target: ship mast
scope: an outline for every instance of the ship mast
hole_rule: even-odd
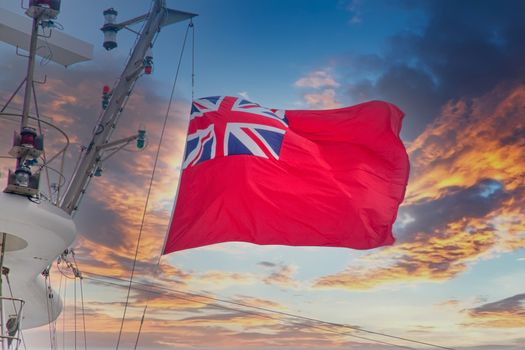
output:
[[[166,7],[165,0],[154,0],[152,8],[149,13],[121,23],[115,23],[116,11],[111,9],[105,11],[106,23],[101,29],[105,35],[104,47],[109,50],[117,46],[115,39],[117,31],[132,24],[145,21],[145,23],[121,77],[111,93],[109,100],[96,128],[95,132],[79,164],[59,205],[67,213],[72,214],[77,208],[78,204],[88,185],[90,180],[95,174],[101,162],[101,153],[105,150],[136,140],[143,141],[144,130],[139,130],[137,134],[123,139],[110,142],[111,135],[116,126],[124,104],[131,92],[135,83],[145,69],[150,68],[151,58],[149,52],[156,34],[160,31],[161,27],[192,18],[194,14],[173,10]],[[107,99],[109,91],[105,89],[104,93]]]
[[[57,202],[40,201],[39,181],[41,168],[47,165],[46,160],[35,173],[32,168],[37,167],[39,158],[44,153],[43,136],[38,134],[36,129],[30,126],[30,119],[38,119],[31,116],[32,97],[34,90],[35,57],[38,53],[39,41],[45,28],[53,28],[53,21],[59,13],[60,0],[30,0],[26,13],[32,20],[30,41],[19,15],[0,10],[0,40],[28,50],[28,60],[26,77],[0,111],[0,115],[21,116],[20,131],[15,132],[12,149],[8,153],[17,160],[15,171],[9,170],[7,186],[0,195],[0,350],[11,348],[17,349],[21,341],[20,335],[22,306],[33,312],[23,319],[28,328],[43,324],[42,300],[33,292],[44,288],[42,272],[62,251],[74,241],[76,234],[74,223],[70,215],[75,211],[82,196],[100,164],[104,152],[137,140],[137,147],[144,148],[144,130],[139,130],[137,134],[118,140],[111,140],[111,136],[116,127],[125,104],[138,78],[143,74],[151,73],[152,58],[151,51],[155,37],[162,27],[192,18],[196,15],[167,8],[164,0],[153,0],[151,12],[121,23],[115,23],[117,12],[111,9],[105,11],[106,22],[102,28],[105,38],[104,47],[109,50],[116,47],[116,34],[120,30],[128,26],[140,22],[145,22],[124,70],[113,91],[104,88],[103,111],[91,140],[63,196],[57,193]],[[58,31],[53,37],[45,36],[45,44],[53,53],[52,60],[65,66],[90,59],[92,47],[87,43],[76,40]],[[23,85],[25,89],[22,114],[3,113]],[[44,289],[49,302],[56,306],[50,317],[48,308],[47,322],[55,320],[60,312],[61,306],[59,298],[52,299],[53,293],[52,289]],[[22,298],[6,297],[6,287],[12,284]]]
[[[60,1],[56,1],[43,5],[38,1],[30,1],[26,14],[32,18],[31,35],[25,83],[25,89],[20,128],[20,133],[15,133],[15,140],[10,154],[16,157],[16,169],[14,173],[9,172],[8,185],[5,192],[32,196],[38,193],[39,181],[39,174],[33,175],[30,168],[36,163],[35,159],[43,153],[43,137],[37,134],[34,128],[29,127],[29,116],[31,108],[35,62],[39,32],[39,27],[47,22],[52,24],[50,20],[55,19],[59,12],[60,6]],[[2,350],[9,348],[13,342],[16,350],[20,343],[19,333],[23,301],[12,297],[3,295],[3,284],[4,274],[8,283],[9,268],[4,266],[4,260],[6,255],[7,233],[1,232],[0,245],[0,342]],[[4,301],[14,302],[20,302],[20,309],[14,308],[15,314],[6,321]]]

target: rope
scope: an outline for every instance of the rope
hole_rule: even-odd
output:
[[[86,334],[85,315],[84,303],[83,286],[83,279],[81,276],[80,281],[80,286],[82,309],[83,326],[84,342],[84,349],[87,350],[87,338]]]
[[[74,349],[77,350],[77,280],[75,277],[74,284]]]
[[[83,327],[84,345],[84,349],[87,350],[87,339],[85,321],[85,311],[84,304],[83,283],[83,278],[78,267],[78,265],[75,256],[74,251],[72,251],[72,256],[74,264],[74,271],[75,277],[78,277],[80,286],[81,300],[82,317],[83,321]]]
[[[150,197],[153,186],[154,176],[155,176],[162,143],[170,111],[174,95],[176,84],[180,69],[182,58],[184,51],[189,29],[188,25],[185,36],[173,85],[168,105],[161,132],[159,143],[157,149],[152,171],[149,182],[147,194],[142,216],[134,257],[126,298],[124,309],[117,341],[116,350],[118,350],[120,343],[124,324],[127,310],[129,303],[130,294],[136,267],[137,259],[144,226]]]
[[[55,346],[54,349],[57,350],[58,348],[58,343],[56,333],[57,335],[57,325],[58,321],[56,318],[54,322],[54,342]],[[62,286],[63,276],[61,273],[59,283],[59,288],[58,295],[61,299],[62,295]]]
[[[331,328],[327,328],[326,326],[335,326],[345,328],[350,328],[355,331],[360,331],[367,332],[361,328],[319,320],[304,317],[299,315],[291,314],[235,302],[205,296],[192,293],[187,293],[157,286],[153,288],[163,289],[171,292],[156,291],[148,288],[140,288],[134,287],[134,289],[155,294],[173,296],[171,293],[176,293],[178,299],[202,304],[225,310],[238,312],[264,318],[280,321],[284,323],[281,319],[264,314],[252,311],[248,311],[236,308],[224,306],[216,303],[210,303],[202,301],[202,299],[210,299],[231,304],[259,310],[272,314],[285,315],[289,317],[309,322],[305,324],[295,324],[304,327],[321,330],[332,333],[369,341],[380,344],[406,349],[416,350],[416,348],[411,347],[374,339],[362,336],[356,335],[347,331],[338,331]],[[122,287],[126,287],[118,283],[106,281],[97,278],[85,277],[96,282]],[[449,350],[455,350],[455,349],[443,347],[437,345],[425,343],[429,346],[441,348]],[[179,296],[180,294],[191,295],[199,297],[200,299]],[[113,277],[101,276],[124,282],[125,280]],[[379,335],[390,337],[389,335],[382,333],[373,332]],[[149,287],[152,285],[136,282],[135,283]],[[325,326],[325,327],[314,325],[311,321]],[[418,341],[410,340],[405,340],[410,342],[419,343]]]
[[[326,321],[309,317],[299,315],[251,305],[224,299],[213,297],[207,295],[191,292],[186,292],[150,283],[132,282],[145,287],[152,287],[157,289],[157,291],[151,289],[134,287],[136,290],[149,292],[161,295],[170,295],[177,294],[177,297],[183,300],[206,304],[201,300],[204,299],[234,305],[289,317],[300,319],[304,321],[314,322],[331,326],[346,328],[361,332],[372,334],[418,344],[448,350],[457,350],[452,348],[419,341],[412,339],[397,336],[389,334],[369,330],[356,326]],[[125,280],[120,278],[102,275],[90,272],[86,272],[87,274],[122,282],[128,282]],[[99,282],[123,287],[123,284],[114,283],[95,278],[85,277],[88,279]],[[240,310],[224,307],[223,308],[230,310],[238,311]],[[181,297],[181,295],[190,296],[188,297]],[[191,299],[191,297],[197,298],[199,299]]]
[[[46,274],[45,279],[45,292],[46,306],[48,317],[49,334],[50,342],[50,346],[52,350],[53,348],[53,338],[52,323],[51,308],[50,301],[48,293],[49,293],[50,284],[48,284],[49,280],[48,277],[50,276]]]
[[[52,324],[52,339],[51,346],[52,350],[56,350],[57,349],[56,330],[57,319],[55,318],[56,319],[51,322]],[[54,310],[54,304],[52,303],[50,303],[52,313]],[[51,276],[49,279],[49,285],[52,289],[51,282]],[[53,297],[54,299],[54,294]]]
[[[195,31],[193,23],[191,19],[188,29],[191,27],[192,29],[192,36],[193,40],[192,47],[192,92],[191,103],[193,103],[194,97],[194,85],[195,87],[194,79],[195,55],[194,35]],[[158,272],[163,254],[164,249],[167,242],[168,235],[166,234],[163,245],[153,272],[154,276],[158,276]],[[176,197],[179,191],[180,181],[179,181],[176,192]],[[180,65],[180,62],[182,58],[182,51],[181,56],[179,60],[179,66],[177,69],[177,76]],[[184,149],[182,154],[186,154],[186,144],[184,144]],[[187,134],[189,130],[189,125],[188,123]],[[186,35],[187,37],[188,32],[187,30]],[[173,96],[173,89],[172,94]],[[186,36],[185,39],[186,42]],[[176,198],[175,201],[176,203]]]
[[[62,321],[62,349],[65,350],[65,328],[66,314],[67,302],[66,298],[67,294],[67,284],[68,278],[64,279],[64,298],[63,296],[64,303],[64,307]]]
[[[139,339],[141,332],[145,317],[146,311],[148,306],[146,303],[146,306],[144,308],[140,324],[139,329],[134,347],[134,350],[136,350],[138,345]]]
[[[192,29],[192,87],[191,101],[192,103],[195,98],[194,88],[195,86],[195,28],[191,18],[190,20],[190,25]]]

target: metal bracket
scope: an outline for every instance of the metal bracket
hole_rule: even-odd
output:
[[[39,81],[33,80],[34,83],[42,84],[42,85],[47,83],[47,73],[44,77],[44,80],[43,81]]]
[[[27,58],[31,56],[27,55],[26,55],[19,53],[19,47],[17,44],[16,49],[16,55],[18,56]]]

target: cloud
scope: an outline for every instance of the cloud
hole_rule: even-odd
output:
[[[412,170],[405,203],[400,212],[403,221],[396,226],[399,240],[396,245],[368,254],[358,260],[358,268],[352,264],[347,270],[320,278],[314,282],[314,287],[325,288],[368,289],[387,284],[421,281],[443,281],[453,278],[481,259],[488,259],[495,255],[518,249],[525,244],[525,238],[522,234],[525,230],[525,178],[522,173],[525,166],[525,139],[508,137],[524,125],[521,111],[525,110],[525,85],[501,86],[481,97],[448,103],[442,110],[442,115],[409,145]]]
[[[466,326],[472,327],[503,328],[523,328],[525,325],[525,294],[518,294],[498,301],[485,304],[475,308],[465,310],[464,312],[468,315],[471,321],[464,324]]]
[[[262,261],[257,264],[271,271],[269,275],[268,275],[261,280],[268,285],[273,285],[290,288],[294,288],[298,286],[298,281],[294,279],[294,275],[298,269],[295,267],[290,265],[286,265],[282,263],[275,263],[267,261]]]
[[[263,282],[269,285],[277,285],[283,287],[297,287],[297,281],[294,280],[293,276],[296,272],[296,268],[292,266],[280,264],[281,265],[267,266],[272,268],[273,270],[269,275],[263,278]]]
[[[339,83],[333,78],[330,69],[323,69],[319,70],[316,70],[299,79],[294,83],[295,87],[302,89],[307,89],[311,91],[307,93],[303,94],[303,99],[309,108],[318,109],[329,109],[342,107],[340,103],[336,98],[336,88],[339,87]]]
[[[443,188],[442,196],[436,199],[427,201],[423,200],[412,205],[403,207],[400,212],[403,215],[413,218],[412,220],[399,227],[397,231],[399,238],[403,240],[409,240],[411,236],[420,232],[431,232],[441,229],[444,223],[457,222],[464,218],[482,218],[491,212],[499,208],[504,202],[510,198],[510,194],[504,191],[503,186],[499,181],[488,179],[482,179],[472,186],[468,187],[455,186]]]
[[[412,139],[421,133],[429,123],[439,116],[442,105],[460,98],[473,98],[487,93],[502,81],[521,83],[525,82],[525,63],[517,57],[525,55],[525,43],[521,38],[525,25],[518,14],[525,10],[525,3],[518,1],[510,1],[504,6],[480,6],[478,1],[464,1],[453,6],[445,1],[429,1],[425,2],[403,2],[408,10],[422,10],[427,20],[425,26],[395,34],[388,41],[389,45],[382,53],[374,55],[349,56],[339,59],[334,68],[341,75],[350,77],[341,88],[347,91],[349,97],[354,101],[361,101],[365,99],[385,99],[397,105],[407,113],[403,134],[405,138]]]
[[[309,93],[304,95],[303,97],[305,101],[309,108],[316,109],[333,109],[342,107],[341,103],[336,100],[336,93],[334,89],[326,89],[319,93]]]
[[[277,266],[277,264],[267,261],[262,261],[257,264],[264,267],[273,267]]]
[[[294,83],[295,86],[299,88],[312,88],[316,89],[323,88],[335,88],[339,86],[339,85],[332,76],[328,70],[317,70],[312,72],[311,72],[306,76],[301,78]]]

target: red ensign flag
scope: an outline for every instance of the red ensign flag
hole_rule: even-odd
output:
[[[403,200],[409,172],[408,156],[399,136],[403,114],[396,106],[385,102],[373,101],[350,107],[330,110],[277,110],[265,108],[241,98],[229,97],[208,97],[193,102],[178,195],[163,254],[228,241],[240,241],[264,245],[327,246],[367,249],[394,243],[392,228],[400,204]]]

